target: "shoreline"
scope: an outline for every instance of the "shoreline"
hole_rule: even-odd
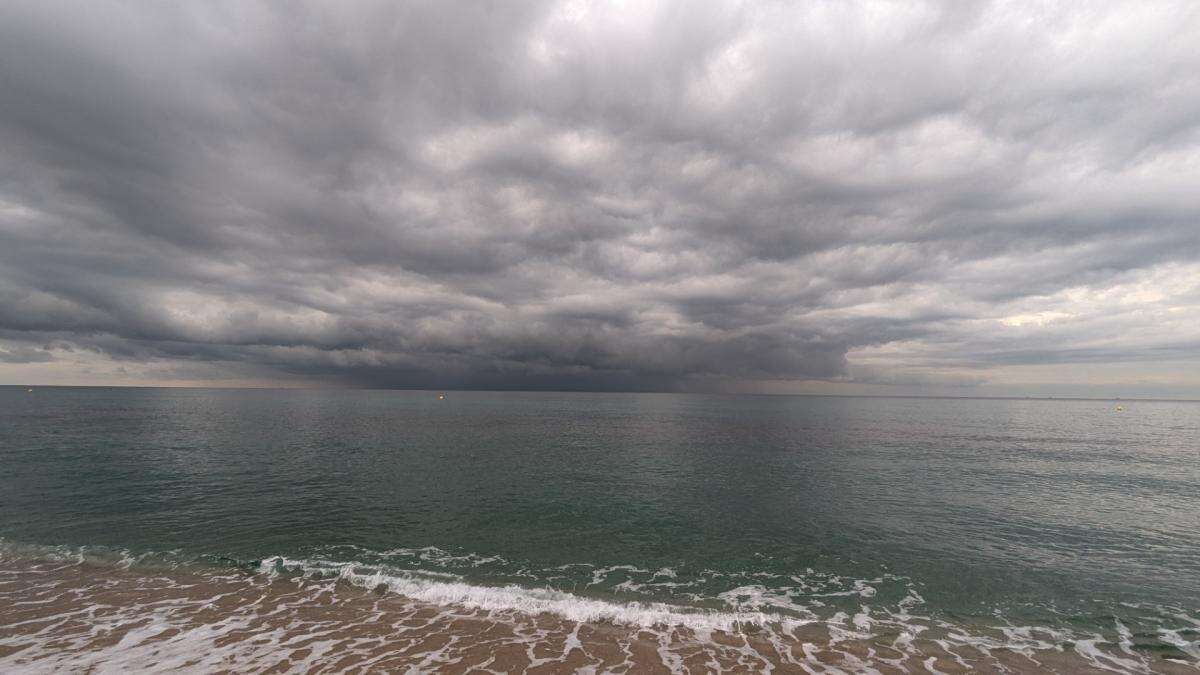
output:
[[[168,669],[209,672],[218,669],[293,672],[327,669],[471,671],[478,668],[502,672],[564,672],[590,668],[598,672],[706,672],[717,669],[805,672],[833,669],[850,672],[873,669],[883,672],[1045,671],[1072,672],[1194,672],[1200,660],[1134,645],[1134,635],[1115,642],[1097,639],[1062,642],[1062,637],[1038,629],[1014,628],[1009,643],[984,635],[971,636],[972,644],[964,644],[961,625],[917,632],[875,626],[862,616],[826,620],[719,627],[665,623],[634,625],[616,620],[574,620],[557,613],[469,603],[440,604],[416,599],[370,580],[307,574],[280,574],[148,568],[89,560],[16,559],[0,556],[0,669],[42,672],[93,668]]]

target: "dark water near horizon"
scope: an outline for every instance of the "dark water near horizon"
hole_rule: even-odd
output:
[[[822,622],[861,634],[940,632],[946,640],[1021,641],[1076,650],[1087,666],[1134,672],[1152,663],[1197,664],[1200,649],[1200,402],[1101,401],[479,392],[360,391],[0,388],[0,394],[0,558],[34,558],[59,549],[124,563],[283,574],[328,573],[386,583],[397,593],[428,601],[553,613],[573,620],[654,623],[748,620]],[[1109,645],[1114,658],[1090,656],[1090,640]]]

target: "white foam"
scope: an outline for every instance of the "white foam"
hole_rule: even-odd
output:
[[[662,603],[620,603],[582,597],[571,593],[545,588],[525,588],[514,585],[496,587],[480,586],[458,581],[444,581],[427,579],[403,572],[386,572],[380,569],[364,571],[361,566],[347,562],[298,560],[277,557],[262,561],[260,571],[274,575],[282,569],[306,573],[335,573],[342,579],[364,588],[386,587],[390,591],[418,601],[436,605],[454,605],[491,612],[516,612],[533,615],[546,613],[577,622],[610,622],[615,624],[645,627],[679,626],[698,631],[730,630],[749,625],[763,626],[777,624],[792,628],[812,622],[758,612],[725,612],[694,610]]]
[[[717,598],[721,599],[730,607],[740,611],[747,609],[760,612],[765,609],[787,612],[785,616],[798,617],[804,620],[800,623],[809,623],[817,619],[816,615],[812,612],[808,604],[796,601],[791,594],[789,589],[772,589],[756,584],[742,586],[717,594]]]
[[[160,658],[159,649],[174,655],[161,663],[219,669],[232,658],[245,665],[270,667],[271,652],[263,645],[296,648],[297,638],[278,643],[273,629],[254,628],[253,622],[268,616],[282,621],[293,610],[339,602],[333,577],[370,590],[381,586],[396,594],[435,607],[441,619],[468,615],[512,626],[518,642],[529,649],[531,665],[564,661],[580,644],[579,624],[601,622],[641,628],[658,643],[659,659],[672,670],[683,669],[679,656],[697,648],[709,658],[718,652],[736,659],[740,668],[757,669],[773,659],[813,672],[869,672],[885,664],[905,670],[928,656],[927,646],[937,644],[939,656],[964,667],[994,650],[1007,650],[1033,659],[1042,651],[1064,652],[1094,668],[1123,673],[1145,672],[1151,661],[1133,646],[1133,631],[1117,619],[1113,635],[1082,634],[1076,629],[1009,625],[997,610],[993,626],[963,626],[916,614],[925,601],[907,578],[887,575],[874,579],[857,579],[811,572],[790,578],[796,585],[779,587],[757,583],[763,573],[706,571],[699,579],[685,567],[649,569],[628,565],[605,567],[583,564],[564,565],[555,569],[587,568],[593,583],[608,591],[648,592],[652,587],[737,587],[704,596],[673,592],[681,603],[723,601],[726,607],[708,610],[663,602],[630,602],[590,597],[544,587],[478,585],[455,573],[500,560],[493,556],[451,554],[434,548],[385,551],[402,568],[419,559],[435,569],[406,570],[333,559],[271,557],[259,563],[259,571],[288,588],[295,581],[298,596],[267,610],[251,595],[236,613],[203,627],[180,625],[180,608],[156,602],[121,609],[92,607],[56,615],[55,622],[24,636],[37,642],[67,625],[107,623],[109,630],[123,622],[151,619],[144,627],[131,630],[117,647],[105,648],[108,666],[142,668]],[[1200,645],[1193,638],[1200,621],[1184,609],[1147,606],[1140,621],[1156,621],[1159,640],[1180,650],[1170,661],[1200,666]],[[297,619],[290,635],[303,634],[310,650],[294,664],[299,670],[331,660],[324,624]],[[449,666],[463,651],[452,642],[416,657],[430,668]],[[92,550],[56,548],[39,557],[64,562],[60,569],[97,559]],[[46,656],[47,670],[69,670],[99,662],[100,655]],[[255,642],[213,650],[210,642],[222,635],[255,629]],[[116,568],[131,573],[141,568],[145,555],[101,556]],[[818,623],[830,638],[809,646],[792,628]],[[207,579],[228,579],[234,588],[258,587],[264,579],[237,574],[225,577],[205,572]],[[529,621],[528,616],[549,614],[577,624],[573,627],[546,628],[554,622]],[[871,646],[887,644],[916,661],[883,657]],[[16,601],[12,606],[40,606],[58,600],[46,595]],[[12,655],[0,663],[28,664],[32,654],[51,654],[40,646],[23,657]],[[533,646],[548,638],[556,647],[534,659]],[[172,638],[149,640],[169,625],[183,630]],[[0,559],[27,555],[0,542]],[[840,668],[819,661],[818,652],[838,654]],[[28,580],[55,570],[44,566],[21,572]],[[545,571],[511,575],[507,579],[525,576],[547,584]],[[423,627],[408,623],[394,626],[397,636]],[[822,609],[817,597],[845,597]],[[9,628],[33,630],[34,620],[10,624]],[[210,608],[229,594],[217,594],[205,600]],[[204,653],[198,661],[188,662],[187,653]],[[712,632],[729,633],[715,643]],[[308,584],[314,574],[326,581]],[[761,631],[741,631],[748,626],[763,627]],[[137,655],[126,659],[114,651]]]

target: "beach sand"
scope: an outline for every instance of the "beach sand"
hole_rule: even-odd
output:
[[[1138,671],[1144,666],[1119,649],[1086,645],[1027,650],[949,645],[944,641],[906,635],[855,636],[848,628],[825,622],[794,626],[748,626],[714,631],[677,626],[630,626],[604,622],[575,622],[547,613],[538,615],[418,602],[380,588],[366,588],[336,579],[243,572],[213,573],[182,569],[148,569],[60,560],[56,561],[0,561],[0,670],[11,672],[162,670],[209,672],[388,672],[503,673],[628,672],[634,673],[703,672],[919,672],[1073,672]],[[1197,672],[1192,666],[1161,659],[1150,664],[1156,672]]]

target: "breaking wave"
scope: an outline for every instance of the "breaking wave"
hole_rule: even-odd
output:
[[[786,665],[810,672],[863,672],[889,667],[932,671],[988,666],[1011,671],[1096,669],[1139,674],[1167,667],[1200,668],[1200,616],[1193,610],[1155,605],[1128,605],[1126,615],[1105,617],[1085,626],[1023,625],[996,613],[984,621],[952,621],[931,611],[915,584],[900,575],[857,580],[806,569],[792,576],[758,571],[731,572],[581,563],[535,570],[492,556],[427,548],[369,552],[351,558],[271,556],[254,562],[208,556],[190,558],[177,551],[144,553],[94,548],[37,547],[0,542],[0,669],[38,672],[96,668],[102,671],[152,667],[202,671],[218,668],[305,670],[316,667],[427,670],[453,666],[499,672],[551,664],[583,671],[631,671],[662,666],[672,671],[770,669]],[[505,571],[494,578],[538,578],[542,583],[482,583],[474,573],[492,567]],[[687,600],[666,603],[655,596]]]

